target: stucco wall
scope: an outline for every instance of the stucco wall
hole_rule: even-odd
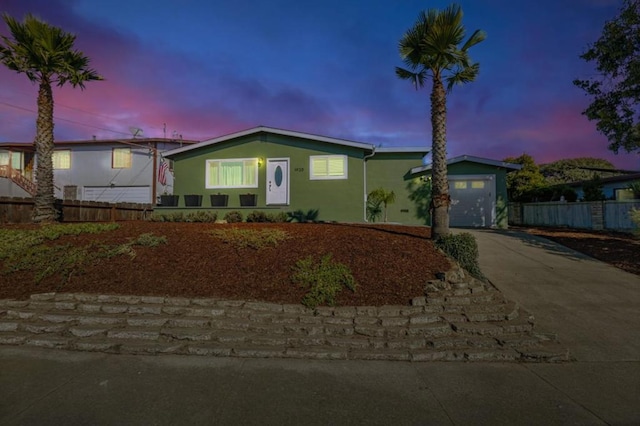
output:
[[[420,178],[409,178],[408,174],[411,168],[422,165],[422,155],[417,153],[378,153],[367,161],[367,192],[380,188],[390,191],[394,191],[396,198],[395,202],[387,207],[388,222],[417,225],[428,225],[428,220],[420,206],[425,203],[417,189],[423,185]],[[382,216],[379,221],[383,220]]]

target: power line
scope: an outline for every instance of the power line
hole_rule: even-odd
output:
[[[129,136],[129,133],[119,131],[102,127],[92,125],[72,120],[54,116],[54,120],[62,121],[91,128],[110,132]],[[0,100],[0,104],[13,108],[36,114],[37,114],[37,111],[27,108],[5,102],[1,101]]]

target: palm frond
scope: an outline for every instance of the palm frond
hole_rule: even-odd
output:
[[[423,87],[426,75],[426,70],[423,69],[419,72],[414,72],[398,67],[396,67],[395,71],[397,76],[402,79],[411,81],[416,89]]]
[[[447,85],[447,91],[450,92],[455,85],[460,85],[468,83],[474,81],[479,73],[479,64],[476,63],[469,66],[457,69],[455,72],[446,77]]]
[[[470,48],[476,45],[485,40],[487,36],[486,32],[485,32],[481,30],[476,30],[465,43],[461,49],[462,51],[466,51]]]

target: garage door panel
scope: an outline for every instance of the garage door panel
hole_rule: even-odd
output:
[[[450,226],[471,227],[490,227],[495,225],[495,181],[493,175],[480,176],[466,175],[459,175],[457,176],[449,176],[449,186],[451,199],[450,220]]]

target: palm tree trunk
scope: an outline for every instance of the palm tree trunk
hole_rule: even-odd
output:
[[[54,203],[53,168],[52,159],[54,143],[53,102],[53,98],[51,86],[49,80],[43,76],[40,83],[37,102],[38,108],[38,114],[36,124],[36,134],[35,143],[37,159],[36,178],[37,183],[36,194],[34,200],[34,209],[32,218],[34,222],[51,222],[55,221],[58,215]]]
[[[433,79],[433,87],[431,95],[432,150],[432,199],[431,203],[432,215],[432,227],[431,232],[433,240],[449,235],[449,210],[450,200],[447,175],[446,130],[446,95],[440,74],[436,73]]]

